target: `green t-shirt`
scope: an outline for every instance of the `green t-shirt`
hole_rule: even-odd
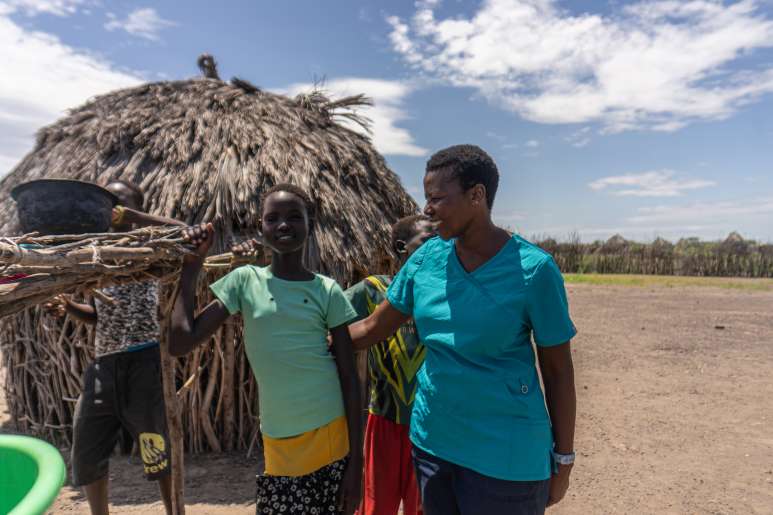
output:
[[[420,343],[414,322],[410,320],[399,328],[397,332],[385,340],[369,348],[368,353],[369,387],[370,392],[369,405],[369,412],[399,424],[409,425],[410,418],[417,387],[417,372],[424,362],[425,348]],[[345,293],[355,309],[359,319],[367,318],[385,299],[387,289],[391,281],[391,277],[381,275],[369,277],[348,289]]]
[[[320,427],[345,414],[343,399],[335,361],[327,346],[327,330],[346,324],[357,315],[338,284],[332,279],[319,275],[308,281],[289,281],[274,277],[269,267],[247,265],[236,269],[209,287],[231,314],[241,313],[244,321],[245,351],[258,383],[261,429],[265,435],[275,438],[291,437]]]

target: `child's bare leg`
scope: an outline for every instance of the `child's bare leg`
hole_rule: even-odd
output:
[[[89,504],[92,515],[109,515],[108,500],[108,494],[109,476],[106,474],[104,478],[103,478],[88,484],[83,487]]]
[[[159,479],[158,484],[159,484],[159,488],[166,512],[167,515],[172,515],[173,511],[171,493],[172,489],[171,474],[167,474]]]

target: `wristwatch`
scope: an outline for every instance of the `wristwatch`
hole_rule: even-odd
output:
[[[575,461],[575,454],[576,453],[572,452],[568,454],[564,454],[556,453],[555,451],[551,451],[554,463],[557,465],[572,465]]]

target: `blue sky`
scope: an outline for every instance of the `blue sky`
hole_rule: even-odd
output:
[[[610,1],[558,0],[269,2],[261,1],[110,2],[105,0],[0,0],[0,137],[0,175],[8,171],[31,147],[35,130],[95,94],[143,82],[196,76],[196,55],[206,51],[217,57],[221,77],[239,76],[267,89],[295,94],[323,77],[331,94],[367,93],[377,104],[368,114],[373,120],[374,143],[419,202],[424,164],[432,151],[457,143],[475,143],[490,152],[500,167],[501,183],[494,214],[498,221],[526,235],[551,235],[562,239],[576,231],[586,241],[618,234],[638,240],[692,236],[718,240],[734,230],[763,241],[773,241],[773,4],[770,0]]]

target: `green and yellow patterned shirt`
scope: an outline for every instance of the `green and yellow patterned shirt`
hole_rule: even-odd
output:
[[[368,352],[369,386],[369,410],[372,414],[384,417],[398,424],[409,424],[412,407],[417,387],[416,374],[424,362],[425,350],[419,341],[415,325],[412,320],[405,324],[394,334],[386,340],[371,347]],[[385,300],[386,291],[392,279],[387,276],[371,276],[346,290],[345,294],[357,312],[359,319],[365,318],[374,311],[379,304]]]

